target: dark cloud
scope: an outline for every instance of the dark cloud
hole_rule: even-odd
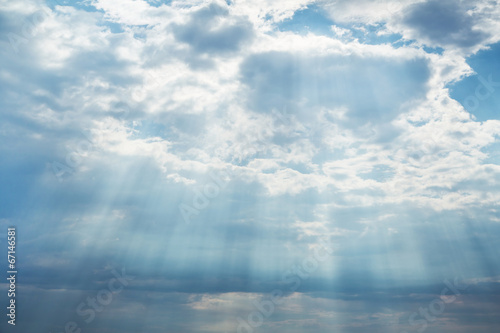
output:
[[[249,41],[253,35],[253,30],[252,25],[249,21],[242,17],[233,17],[233,21],[226,25],[217,26],[221,19],[227,19],[229,14],[227,9],[215,4],[212,4],[207,7],[201,9],[193,13],[187,23],[183,25],[172,25],[174,35],[178,41],[189,44],[196,53],[222,54],[239,50],[243,43]]]
[[[388,122],[404,111],[404,103],[423,98],[427,90],[427,81],[430,74],[427,61],[423,59],[401,60],[378,58],[365,59],[352,56],[311,56],[281,52],[270,52],[249,56],[241,66],[241,79],[249,88],[248,102],[251,108],[257,112],[269,112],[273,109],[281,109],[285,106],[306,124],[309,119],[314,119],[310,114],[323,107],[332,108],[348,107],[346,123],[349,127],[358,126],[370,122],[376,126]]]
[[[438,0],[419,3],[409,7],[403,22],[434,45],[445,46],[455,46],[461,48],[468,48],[473,47],[483,42],[490,35],[475,28],[476,18],[467,12],[468,9],[466,1],[458,1],[450,0],[440,1]]]

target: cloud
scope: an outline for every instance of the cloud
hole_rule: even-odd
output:
[[[98,0],[84,5],[46,6],[36,2],[9,3],[1,9],[0,88],[1,185],[0,234],[13,224],[18,227],[25,293],[20,294],[19,302],[26,305],[19,320],[21,330],[44,329],[63,332],[66,320],[82,321],[73,308],[108,281],[110,267],[123,267],[138,278],[83,330],[94,333],[143,331],[216,332],[236,330],[237,316],[247,316],[272,289],[288,287],[283,274],[300,266],[324,237],[336,250],[294,293],[286,292],[286,303],[258,329],[265,331],[311,331],[380,332],[408,330],[404,316],[433,300],[443,287],[441,281],[462,275],[475,283],[469,293],[431,324],[445,331],[479,331],[477,309],[493,309],[498,293],[499,189],[500,169],[493,156],[497,155],[500,121],[489,119],[479,122],[450,96],[448,85],[474,73],[469,55],[498,41],[498,9],[489,1],[460,2],[410,1],[316,2],[313,8],[311,1],[171,1],[159,2]],[[307,14],[299,19],[293,14],[313,9],[330,18],[313,22],[319,29],[307,29]],[[226,183],[213,195],[214,173],[230,170]],[[181,204],[200,208],[187,225],[179,209]],[[30,34],[22,31],[40,10],[47,13]],[[24,38],[15,50],[8,40],[9,32]],[[54,162],[70,170],[60,180],[53,168]],[[298,29],[280,30],[285,19]],[[497,328],[493,318],[489,330]],[[42,303],[52,304],[50,311]]]
[[[404,111],[404,104],[422,98],[426,92],[426,83],[429,77],[429,70],[425,59],[414,59],[406,61],[380,58],[362,58],[355,55],[345,56],[332,55],[328,56],[317,56],[286,53],[271,52],[250,56],[242,65],[243,82],[249,86],[251,107],[258,112],[268,112],[272,109],[286,107],[297,115],[301,122],[306,122],[310,114],[319,108],[347,108],[344,121],[353,123],[358,126],[368,123],[375,124],[390,122],[400,112]]]
[[[228,18],[228,10],[214,3],[206,7],[198,10],[190,15],[189,21],[182,25],[173,24],[173,34],[178,41],[189,44],[195,53],[221,53],[237,51],[243,43],[248,43],[253,35],[252,26],[250,22],[241,17],[234,17]]]
[[[445,1],[401,0],[373,1],[351,2],[342,0],[333,2],[318,2],[319,6],[324,9],[333,21],[341,24],[357,37],[377,43],[377,39],[387,35],[390,42],[398,42],[414,43],[431,47],[438,47],[461,54],[471,54],[485,48],[499,40],[498,27],[499,10],[495,1],[485,1],[481,0],[469,1]]]
[[[428,1],[407,7],[403,23],[415,31],[417,35],[416,39],[427,41],[432,46],[454,46],[465,49],[474,47],[483,43],[489,37],[489,33],[481,30],[476,27],[478,20],[478,15],[468,13],[469,9],[465,2],[447,1]]]

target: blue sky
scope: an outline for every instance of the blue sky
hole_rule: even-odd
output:
[[[430,332],[497,332],[500,328],[500,210],[500,66],[500,3],[494,1],[359,0],[151,1],[136,0],[22,1],[0,4],[0,129],[2,162],[0,166],[0,243],[6,249],[7,227],[18,228],[18,262],[17,327],[0,320],[0,331],[101,333],[180,332]],[[0,302],[7,307],[6,294]]]

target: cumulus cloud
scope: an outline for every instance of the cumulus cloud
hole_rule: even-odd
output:
[[[489,33],[478,29],[476,25],[479,19],[477,14],[471,14],[466,2],[446,1],[429,1],[409,6],[406,11],[403,23],[413,29],[418,34],[416,38],[426,40],[430,45],[447,46],[449,45],[461,48],[469,48],[481,44],[489,37]]]
[[[247,42],[252,36],[252,28],[251,23],[242,18],[232,18],[235,22],[228,23],[224,22],[228,15],[228,10],[216,4],[212,4],[207,7],[201,9],[192,14],[189,21],[183,25],[173,25],[173,31],[174,35],[178,41],[186,43],[190,45],[195,53],[221,53],[225,52],[236,51],[240,48],[241,44]]]

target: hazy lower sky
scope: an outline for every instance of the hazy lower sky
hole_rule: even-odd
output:
[[[224,333],[228,332],[347,333],[492,333],[500,330],[500,2],[496,0],[291,0],[163,1],[127,0],[37,1],[21,0],[0,2],[0,245],[3,271],[7,271],[7,227],[17,227],[17,326],[8,325],[5,309],[1,314],[1,332],[84,333]],[[0,304],[6,308],[8,284],[3,280]]]

